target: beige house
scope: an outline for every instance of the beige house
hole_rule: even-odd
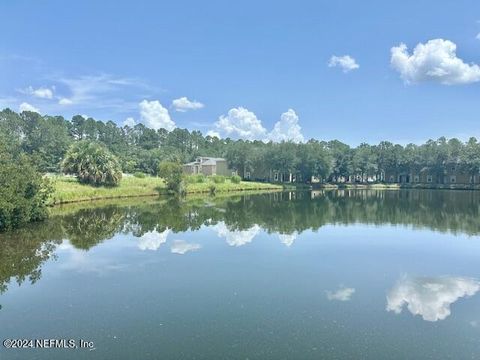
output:
[[[236,171],[229,168],[226,159],[222,158],[206,157],[199,157],[194,161],[183,165],[184,173],[189,174],[202,174],[207,176],[212,175],[218,175],[229,176],[236,175]]]

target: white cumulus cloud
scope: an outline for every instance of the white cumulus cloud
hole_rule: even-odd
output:
[[[476,36],[476,39],[479,40],[480,40],[480,34],[479,32]]]
[[[144,100],[139,104],[140,108],[140,113],[142,121],[146,126],[156,130],[163,128],[171,132],[176,126],[174,121],[170,117],[168,110],[157,100],[150,101]]]
[[[328,300],[345,301],[350,301],[352,296],[355,292],[355,288],[351,288],[341,287],[335,291],[326,291],[326,293]]]
[[[206,134],[207,136],[216,137],[220,139],[221,137],[220,133],[216,131],[212,130],[209,130]]]
[[[136,124],[136,122],[134,118],[132,117],[127,117],[123,122],[123,126],[125,126],[134,127]]]
[[[172,245],[171,248],[171,252],[173,253],[182,255],[190,251],[195,251],[201,248],[201,245],[196,243],[189,243],[183,240],[175,240]]]
[[[289,109],[288,111],[283,113],[280,120],[274,126],[273,130],[268,134],[268,139],[275,142],[288,141],[299,142],[303,142],[304,138],[301,132],[301,128],[299,124],[299,118],[293,109]]]
[[[175,99],[172,101],[172,105],[175,109],[177,111],[181,112],[185,112],[189,110],[195,110],[200,109],[204,107],[204,104],[200,102],[194,100],[192,101],[190,100],[186,97],[180,97],[182,98]]]
[[[399,72],[403,80],[407,83],[416,83],[424,81],[436,82],[447,85],[466,84],[480,81],[480,67],[476,64],[468,64],[458,57],[456,53],[457,45],[451,41],[442,39],[434,39],[428,41],[424,44],[420,43],[414,48],[412,53],[410,54],[406,45],[402,43],[398,46],[391,48],[391,64],[394,69]]]
[[[151,250],[153,251],[158,250],[159,247],[167,241],[167,237],[171,230],[167,229],[162,232],[153,231],[147,232],[139,238],[138,243],[138,248],[143,251],[146,250]]]
[[[263,126],[261,121],[257,118],[255,114],[247,109],[242,107],[233,108],[228,111],[227,115],[221,115],[215,125],[215,126],[219,133],[228,137],[240,138],[250,140],[262,138],[266,135],[266,130]]]
[[[225,238],[227,243],[231,246],[239,247],[251,242],[256,235],[260,232],[260,226],[256,224],[250,228],[246,230],[229,230],[225,223],[221,222],[213,227],[219,237]]]
[[[344,73],[347,73],[353,70],[357,70],[360,66],[357,64],[355,59],[349,55],[339,56],[335,56],[335,55],[330,58],[328,65],[330,67],[340,67]]]
[[[450,305],[462,297],[473,296],[480,288],[480,282],[471,278],[443,276],[445,277],[404,277],[391,289],[387,296],[387,311],[392,311],[398,314],[402,312],[404,305],[406,305],[408,310],[414,315],[420,315],[424,320],[429,321],[443,320],[451,314]]]
[[[19,112],[27,111],[40,113],[39,109],[30,104],[26,102],[24,102],[20,104],[19,108]]]

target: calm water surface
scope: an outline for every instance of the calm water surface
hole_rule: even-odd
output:
[[[76,207],[57,209],[50,220],[13,233],[0,235],[0,340],[8,338],[43,339],[81,339],[94,342],[94,349],[0,349],[0,359],[344,359],[479,359],[480,352],[480,193],[458,191],[403,191],[346,191],[283,193],[182,201],[145,199],[80,209]]]

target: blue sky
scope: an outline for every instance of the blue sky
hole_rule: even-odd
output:
[[[254,1],[230,2],[198,1],[31,1],[18,0],[0,2],[0,107],[9,107],[15,110],[33,108],[44,114],[59,114],[69,118],[76,113],[104,120],[113,120],[119,124],[144,122],[147,126],[185,127],[223,136],[280,140],[338,139],[354,145],[364,141],[373,143],[385,139],[402,143],[423,141],[441,136],[466,138],[480,135],[480,67],[480,5],[478,1],[383,1],[298,1],[294,2]],[[416,56],[412,53],[418,43],[420,47]],[[402,42],[408,50],[399,47]]]

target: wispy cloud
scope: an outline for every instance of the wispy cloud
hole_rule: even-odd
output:
[[[128,88],[149,89],[148,85],[140,79],[118,77],[108,74],[102,74],[98,75],[87,75],[75,77],[61,77],[54,80],[66,87],[66,92],[59,101],[59,105],[85,105],[91,108],[106,108],[129,111],[135,109],[138,103],[137,101],[126,101],[124,93]]]

